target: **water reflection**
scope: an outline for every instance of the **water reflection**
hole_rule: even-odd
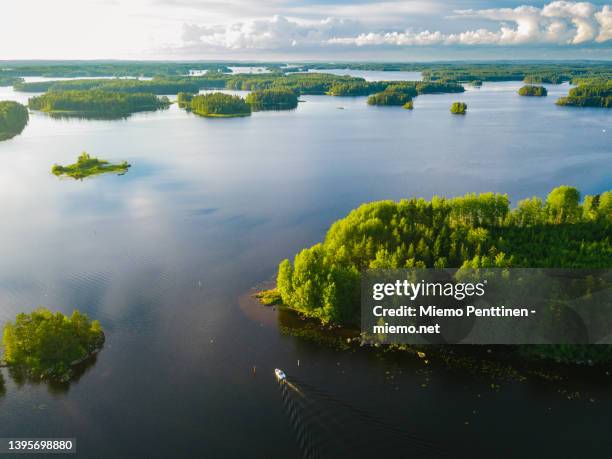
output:
[[[78,383],[84,375],[86,375],[95,365],[97,361],[97,353],[89,358],[72,367],[72,372],[69,380],[56,380],[37,377],[22,368],[16,367],[8,367],[8,373],[12,381],[17,388],[22,388],[26,385],[30,385],[37,386],[41,385],[46,386],[49,393],[55,395],[63,395],[69,392],[71,385]],[[0,396],[3,396],[4,381],[0,372]]]

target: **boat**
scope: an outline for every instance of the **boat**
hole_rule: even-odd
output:
[[[283,370],[277,368],[277,369],[274,370],[275,375],[278,381],[280,382],[286,379],[286,375]]]

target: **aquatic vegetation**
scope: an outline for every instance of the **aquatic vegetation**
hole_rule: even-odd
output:
[[[522,96],[526,96],[539,97],[547,96],[547,90],[543,86],[525,85],[518,90],[518,94]]]
[[[246,101],[251,107],[253,111],[268,110],[285,110],[297,108],[298,103],[298,96],[294,91],[286,88],[256,90],[246,96]]]
[[[255,296],[262,304],[267,305],[277,305],[282,304],[282,297],[280,293],[277,289],[271,289],[262,291],[256,293]]]
[[[11,138],[21,133],[27,124],[29,119],[29,116],[27,108],[21,104],[11,101],[0,101],[0,141]]]
[[[403,105],[403,107],[404,109],[411,110],[414,108],[414,104],[412,100],[407,102]]]
[[[17,315],[15,322],[9,322],[5,325],[3,335],[3,344],[5,349],[4,360],[8,366],[24,369],[31,375],[38,377],[68,381],[73,373],[73,367],[99,352],[103,345],[105,337],[99,321],[92,321],[85,315],[75,310],[69,318],[61,313],[53,313],[46,309],[41,308],[29,314],[22,313]]]
[[[236,117],[249,116],[251,113],[251,107],[243,98],[218,92],[217,93],[205,94],[195,96],[191,99],[190,108],[192,112],[198,115],[206,117]]]
[[[467,104],[462,102],[454,102],[451,106],[450,110],[452,114],[460,114],[462,115],[466,114],[467,110]]]
[[[52,168],[52,173],[57,176],[66,176],[78,179],[82,179],[86,177],[108,173],[115,173],[122,175],[126,173],[131,165],[124,161],[124,162],[117,164],[111,164],[107,161],[92,157],[84,151],[78,158],[76,163],[66,166],[54,165]]]

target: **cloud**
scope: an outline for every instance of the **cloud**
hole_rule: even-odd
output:
[[[468,21],[472,19],[497,26],[449,33],[437,30],[371,30],[371,22],[366,19],[347,19],[336,16],[315,20],[277,15],[267,18],[246,20],[219,25],[184,24],[182,36],[185,48],[213,51],[234,50],[296,50],[301,48],[382,46],[485,45],[518,45],[541,44],[574,45],[605,42],[612,39],[612,9],[609,4],[599,8],[590,2],[554,1],[539,7],[525,5],[514,8],[503,8],[456,10],[449,19]],[[412,2],[404,6],[406,13],[420,3]],[[348,12],[342,9],[329,12]],[[383,3],[396,5],[396,1]],[[397,23],[403,18],[399,13]]]
[[[291,20],[283,16],[276,15],[269,19],[262,19],[239,22],[226,25],[205,25],[201,26],[190,24],[183,25],[183,39],[186,44],[202,46],[212,49],[240,50],[245,49],[284,49],[290,47],[301,47],[325,44],[331,37],[354,33],[358,32],[362,28],[359,24],[352,20],[330,18],[308,23]]]
[[[364,46],[381,44],[405,46],[445,44],[450,45],[508,45],[543,44],[576,45],[595,42],[602,43],[612,39],[612,10],[609,5],[604,5],[600,11],[593,3],[581,2],[554,1],[540,8],[532,6],[520,6],[516,8],[503,8],[472,10],[457,10],[452,18],[477,18],[501,23],[497,30],[480,29],[448,34],[437,31],[433,32],[427,31],[416,32],[411,30],[400,32],[370,32],[351,37],[334,37],[327,41],[331,44]]]

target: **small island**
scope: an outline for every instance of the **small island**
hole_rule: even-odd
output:
[[[253,111],[272,110],[288,110],[296,108],[298,104],[298,98],[297,93],[290,89],[284,88],[278,89],[266,89],[254,91],[246,96],[246,103],[248,103]]]
[[[191,100],[189,109],[194,113],[201,116],[222,118],[233,117],[242,117],[251,115],[251,107],[243,98],[222,93],[218,92],[215,93],[205,94],[194,96]]]
[[[585,81],[580,81],[578,86],[570,90],[568,96],[559,98],[556,103],[557,105],[564,106],[589,107],[593,107],[612,108],[612,80],[587,80]]]
[[[169,107],[170,103],[167,97],[158,97],[153,94],[141,93],[119,93],[100,90],[69,90],[67,91],[53,91],[29,99],[28,104],[29,108],[61,116],[100,116],[105,117],[124,116],[143,111],[152,111]]]
[[[9,139],[21,133],[27,124],[29,119],[29,116],[27,108],[21,104],[11,101],[0,101],[0,141]]]
[[[451,106],[450,112],[453,114],[465,115],[467,111],[467,104],[462,102],[454,102]]]
[[[14,323],[10,322],[5,325],[3,335],[3,343],[5,351],[4,361],[7,366],[24,371],[31,376],[41,379],[48,379],[66,382],[70,380],[73,375],[74,367],[94,356],[102,349],[105,339],[104,333],[98,321],[92,321],[84,314],[74,311],[70,317],[60,313],[53,313],[45,308],[40,308],[29,314],[24,313],[18,314]]]
[[[112,164],[107,161],[92,157],[84,151],[78,158],[76,163],[67,166],[63,166],[55,164],[52,168],[52,173],[57,176],[64,176],[71,177],[75,179],[82,179],[91,176],[107,173],[116,173],[119,175],[124,175],[128,170],[131,165],[124,161],[118,164]]]
[[[518,94],[521,96],[536,97],[542,97],[547,96],[547,92],[546,88],[542,86],[530,85],[525,85],[518,90]]]

